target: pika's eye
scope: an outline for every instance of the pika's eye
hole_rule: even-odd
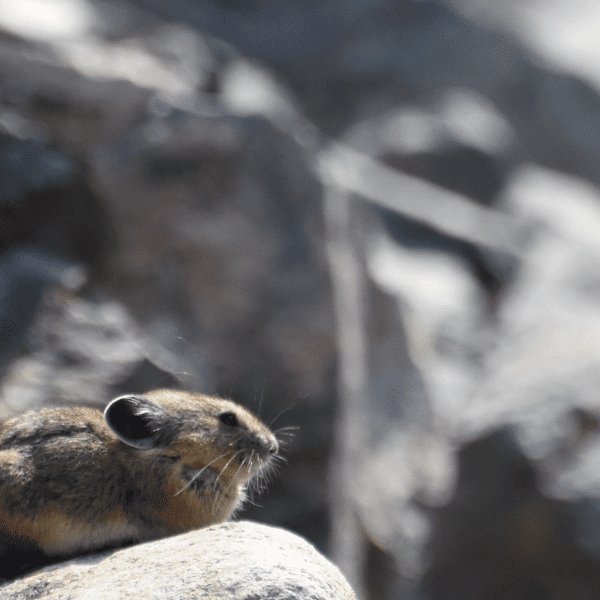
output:
[[[224,412],[219,415],[219,420],[224,424],[231,427],[236,427],[240,425],[236,416],[233,412]]]

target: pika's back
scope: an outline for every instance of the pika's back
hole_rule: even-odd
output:
[[[57,504],[59,498],[62,505],[68,507],[80,487],[88,483],[92,469],[100,457],[105,456],[112,436],[110,430],[103,422],[100,412],[90,409],[47,409],[37,412],[30,412],[18,417],[7,420],[0,427],[0,510],[4,513],[22,513],[35,516],[55,496]],[[78,498],[78,504],[83,504],[83,498]]]
[[[112,436],[99,411],[87,408],[54,408],[37,411],[31,411],[19,416],[7,419],[0,423],[0,451],[22,448],[58,440],[67,441],[78,437],[91,435],[100,439],[109,440]]]
[[[89,408],[46,409],[6,420],[0,426],[0,577],[12,577],[30,564],[35,565],[85,552],[156,538],[222,521],[229,517],[243,502],[246,486],[267,470],[278,450],[278,442],[269,429],[248,411],[232,402],[199,394],[168,390],[159,390],[143,395],[128,395],[113,400],[103,413]]]

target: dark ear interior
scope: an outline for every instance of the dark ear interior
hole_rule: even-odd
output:
[[[160,412],[160,407],[139,396],[124,396],[115,399],[109,403],[104,412],[104,416],[106,423],[119,439],[130,446],[141,449],[149,449],[156,446],[159,433],[156,426],[157,417]]]

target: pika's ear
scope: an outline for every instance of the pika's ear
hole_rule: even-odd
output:
[[[161,407],[141,396],[133,396],[129,395],[116,398],[109,403],[104,412],[105,421],[108,426],[119,439],[128,445],[143,450],[156,447],[160,441],[160,422],[163,411]]]

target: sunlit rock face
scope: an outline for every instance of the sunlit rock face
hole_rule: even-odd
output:
[[[41,591],[48,600],[58,600],[65,597],[84,599],[108,594],[112,598],[123,600],[129,597],[133,588],[149,596],[172,600],[183,597],[202,597],[212,600],[228,597],[234,600],[242,600],[252,596],[306,600],[355,600],[355,595],[339,570],[302,538],[282,529],[249,522],[223,524],[109,553],[93,555],[46,568],[30,575],[22,580],[10,582],[0,588],[3,598],[10,600],[38,595]]]

